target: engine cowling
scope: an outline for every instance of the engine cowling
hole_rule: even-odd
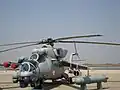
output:
[[[6,69],[7,68],[10,66],[10,62],[4,62],[3,65]]]

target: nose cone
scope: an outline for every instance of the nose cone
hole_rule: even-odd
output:
[[[32,72],[24,71],[26,72],[21,72],[20,75],[21,77],[25,77],[33,75],[33,72]]]

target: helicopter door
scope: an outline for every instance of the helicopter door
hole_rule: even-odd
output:
[[[48,59],[43,55],[39,55],[39,59],[37,61],[39,62],[40,72],[44,74],[47,74],[49,71],[49,67],[48,63],[46,59]]]
[[[41,55],[37,53],[33,53],[33,56],[32,54],[31,59],[37,61],[39,63],[38,67],[39,65],[40,72],[44,73],[49,71],[49,67],[47,62],[46,59],[45,55],[43,54]]]
[[[52,60],[52,74],[54,78],[56,77],[60,77],[63,72],[64,71],[62,66],[60,65],[59,61],[55,60]]]

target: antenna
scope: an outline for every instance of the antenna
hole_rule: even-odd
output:
[[[78,58],[80,60],[79,54],[78,54],[77,50],[76,43],[74,43],[75,54]]]
[[[74,52],[73,56],[77,56],[78,60],[73,60],[76,61],[84,61],[86,60],[81,60],[80,57],[79,53],[77,51],[77,47],[75,42],[74,43],[75,54]],[[78,64],[77,62],[77,67],[75,68],[78,68]]]

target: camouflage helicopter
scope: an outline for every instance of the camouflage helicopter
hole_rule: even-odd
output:
[[[101,36],[103,35],[86,35],[84,36],[78,36],[64,37],[55,39],[49,38],[44,40],[31,42],[21,42],[8,44],[4,44],[0,45],[1,46],[6,46],[28,44],[26,45],[25,45],[17,47],[4,50],[1,50],[0,53],[6,52],[12,50],[21,48],[36,45],[43,44],[43,46],[41,48],[37,49],[33,49],[32,54],[31,56],[27,58],[25,57],[19,58],[18,62],[17,63],[11,62],[5,62],[4,61],[3,66],[8,67],[11,65],[11,67],[15,69],[18,68],[19,68],[18,73],[17,71],[14,75],[13,73],[13,81],[14,83],[18,83],[19,82],[20,87],[23,88],[27,87],[29,83],[30,85],[30,86],[34,88],[38,87],[41,88],[43,84],[44,80],[52,79],[50,80],[54,81],[58,79],[64,78],[69,82],[71,83],[72,82],[71,79],[67,73],[65,73],[65,71],[64,67],[69,67],[74,68],[78,67],[80,69],[88,69],[88,67],[87,66],[75,64],[75,63],[64,60],[65,56],[66,56],[68,51],[67,49],[59,48],[55,48],[54,45],[56,43],[82,43],[95,44],[112,45],[120,45],[120,44],[116,43],[112,43],[98,42],[78,41],[71,41],[66,39],[81,38],[96,37]]]

